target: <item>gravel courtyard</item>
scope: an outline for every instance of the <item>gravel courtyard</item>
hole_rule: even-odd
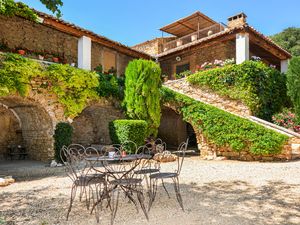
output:
[[[192,157],[185,160],[181,176],[181,188],[185,209],[185,213],[180,209],[175,197],[172,184],[167,183],[167,187],[172,195],[170,200],[163,189],[159,187],[158,195],[149,216],[151,220],[147,221],[141,212],[137,213],[133,205],[122,200],[116,217],[115,224],[150,224],[165,225],[169,224],[182,225],[216,224],[229,225],[268,224],[272,225],[281,224],[300,224],[300,161],[281,163],[240,162],[234,161],[203,161],[196,157]],[[16,183],[0,189],[0,224],[32,224],[36,225],[57,224],[97,224],[94,216],[88,213],[83,203],[76,201],[70,215],[70,220],[66,222],[65,218],[69,202],[69,191],[71,184],[70,180],[64,174],[62,168],[49,168],[40,165],[29,167],[30,163],[25,168],[15,169],[0,162],[0,174],[10,173],[19,177]],[[100,224],[110,224],[109,211],[104,209],[101,219]],[[176,164],[168,163],[163,165],[164,170],[171,169]]]

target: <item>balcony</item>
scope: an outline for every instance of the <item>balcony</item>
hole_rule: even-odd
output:
[[[164,52],[175,48],[180,47],[185,45],[196,41],[210,36],[217,33],[224,31],[226,28],[225,26],[220,23],[218,23],[211,26],[207,27],[195,32],[189,34],[174,40],[163,44],[162,48],[162,52]]]

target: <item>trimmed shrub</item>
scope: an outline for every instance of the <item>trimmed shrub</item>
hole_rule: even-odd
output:
[[[109,97],[111,96],[121,100],[124,98],[124,78],[120,77],[115,77],[117,76],[109,74],[105,74],[98,72],[97,72],[99,76],[99,85],[97,88],[97,92],[100,97]]]
[[[129,63],[126,69],[125,90],[125,97],[123,103],[126,109],[127,116],[132,119],[145,120],[148,124],[148,135],[152,135],[157,136],[158,128],[160,124],[161,110],[160,102],[161,70],[159,66],[153,61],[138,59],[140,60],[134,60]]]
[[[200,102],[181,94],[175,92],[167,88],[163,87],[162,90],[163,101],[176,106],[177,110],[182,113],[184,120],[190,123],[195,128],[202,132],[206,139],[219,147],[229,147],[234,151],[238,152],[244,150],[249,150],[250,153],[260,155],[276,154],[280,153],[283,146],[288,139],[288,136],[276,132],[248,120],[229,113],[215,107]]]
[[[137,147],[143,145],[146,137],[147,137],[147,129],[148,125],[146,121],[140,120],[115,120],[110,122],[109,127],[110,136],[113,143],[114,144],[122,144],[127,141],[131,141],[135,143],[136,143]],[[127,150],[129,152],[133,150],[132,147],[134,146],[130,146]]]
[[[71,143],[72,142],[73,128],[69,123],[63,122],[61,122],[57,124],[56,127],[54,135],[54,141],[55,141],[54,145],[55,155],[55,159],[57,162],[61,162],[60,153],[61,150],[64,145],[68,147]]]
[[[247,61],[239,65],[228,65],[221,68],[218,68],[196,73],[187,78],[188,82],[197,86],[210,88],[220,95],[229,97],[233,99],[240,100],[249,107],[253,115],[266,120],[271,121],[272,115],[282,110],[282,109],[289,100],[287,96],[286,80],[286,76],[277,70],[266,65],[260,61]]]
[[[287,84],[288,94],[290,97],[294,107],[294,110],[296,114],[296,118],[299,124],[300,120],[300,57],[293,57],[290,62],[289,65],[287,73]]]

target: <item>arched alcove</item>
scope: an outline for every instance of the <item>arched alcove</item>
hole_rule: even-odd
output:
[[[21,143],[26,149],[28,153],[28,158],[36,160],[41,160],[43,161],[48,160],[53,157],[53,122],[47,111],[38,103],[28,98],[24,98],[16,96],[10,96],[6,97],[0,97],[0,105],[4,113],[5,108],[5,118],[15,124],[18,120],[18,128],[8,132],[15,132],[21,134]],[[15,139],[16,143],[10,143],[13,144],[18,144],[17,141],[19,141]],[[3,140],[1,145],[6,145]],[[9,134],[13,136],[13,134]]]

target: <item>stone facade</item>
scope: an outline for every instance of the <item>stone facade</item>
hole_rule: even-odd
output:
[[[169,79],[174,79],[176,72],[176,67],[181,65],[188,64],[190,65],[190,71],[194,72],[198,66],[202,66],[201,65],[206,62],[213,62],[217,59],[219,60],[223,60],[235,58],[235,41],[226,41],[228,42],[217,43],[213,43],[208,46],[199,46],[192,49],[187,49],[179,53],[170,54],[159,59],[160,65],[162,69],[162,74],[167,75]],[[180,61],[177,61],[178,57],[180,57]]]
[[[113,100],[110,101],[104,100],[93,104],[89,106],[78,116],[74,120],[72,124],[74,130],[73,139],[73,143],[78,143],[84,145],[98,144],[105,145],[111,144],[111,141],[109,133],[109,122],[113,120],[118,119],[124,118],[123,113],[113,104]]]
[[[22,48],[28,51],[38,53],[44,53],[49,55],[58,54],[65,64],[77,63],[78,51],[78,42],[79,38],[68,33],[60,31],[46,25],[29,21],[19,17],[7,17],[0,15],[0,44],[5,44],[9,49],[14,50],[18,48]],[[99,65],[104,65],[105,61],[115,60],[107,64],[113,65],[117,72],[118,75],[122,75],[125,73],[125,69],[127,65],[134,57],[121,53],[116,50],[105,47],[98,43],[92,41],[91,54],[91,68],[93,69]],[[105,52],[113,53],[114,59],[110,59],[105,60]],[[111,68],[104,68],[106,72]]]
[[[132,48],[139,51],[144,52],[150,55],[154,56],[162,52],[162,46],[163,44],[176,39],[176,37],[165,37],[163,38],[156,38],[152,40],[147,41],[134,46]]]
[[[72,121],[72,118],[65,118],[63,105],[58,102],[58,97],[49,90],[51,89],[44,87],[47,80],[40,78],[35,78],[31,83],[31,91],[27,97],[23,97],[15,95],[0,97],[0,129],[5,131],[0,133],[0,158],[3,158],[3,154],[7,151],[6,149],[8,145],[12,144],[16,145],[20,144],[26,147],[30,159],[45,161],[53,159],[54,153],[54,141],[53,136],[55,127],[58,122]],[[109,121],[124,117],[120,110],[115,109],[119,107],[113,100],[104,100],[97,102],[91,102],[89,106],[77,117],[73,120],[74,132],[74,142],[78,142],[86,145],[93,144],[110,144],[108,125]]]

